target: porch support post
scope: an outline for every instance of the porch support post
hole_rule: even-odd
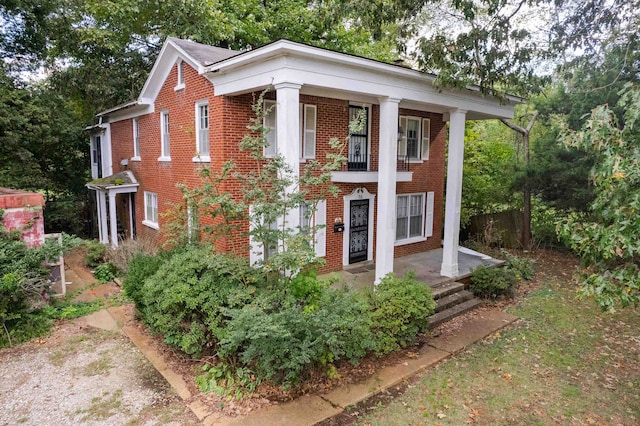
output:
[[[464,150],[464,135],[466,110],[457,109],[450,111],[449,142],[448,153],[445,214],[443,253],[441,269],[441,275],[448,277],[454,277],[458,275],[458,253],[460,222],[461,199],[463,170]]]
[[[376,234],[375,284],[379,284],[384,276],[393,271],[396,216],[396,177],[397,155],[398,114],[400,99],[392,98],[380,98],[379,153],[378,190]]]
[[[134,209],[133,205],[135,201],[134,197],[134,193],[129,193],[128,195],[129,217],[129,235],[130,239],[134,239],[134,226],[133,209]]]
[[[296,178],[299,176],[300,160],[301,155],[300,130],[299,96],[301,84],[286,82],[275,84],[277,102],[276,141],[278,151],[284,158]],[[299,211],[289,211],[286,218],[286,227],[293,229],[297,229],[299,225]],[[289,192],[293,192],[296,188],[291,188]]]
[[[118,245],[117,225],[116,208],[116,193],[110,191],[108,195],[109,197],[109,211],[110,239],[112,247],[117,247]]]
[[[106,205],[106,195],[104,191],[96,191],[97,199],[98,221],[98,225],[100,242],[104,244],[108,244],[108,231]]]

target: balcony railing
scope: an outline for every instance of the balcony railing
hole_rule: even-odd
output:
[[[342,167],[340,171],[360,172],[371,171],[379,171],[379,165],[377,156],[361,155],[350,154],[347,158],[347,163]],[[399,171],[410,171],[411,158],[406,155],[397,155],[396,170]]]

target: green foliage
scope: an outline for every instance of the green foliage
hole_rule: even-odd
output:
[[[298,383],[315,367],[328,366],[337,361],[344,360],[355,362],[373,348],[370,327],[366,313],[367,306],[358,297],[346,290],[327,289],[318,303],[318,307],[313,310],[307,310],[293,298],[276,293],[265,294],[243,307],[229,312],[231,318],[220,342],[219,355],[225,357],[237,357],[242,364],[250,367],[259,378],[290,386]]]
[[[260,379],[255,376],[251,370],[241,367],[234,369],[224,362],[215,365],[205,364],[201,369],[204,373],[196,377],[196,382],[202,392],[214,392],[219,395],[225,397],[229,400],[234,398],[240,400],[251,394],[255,391],[256,386],[260,384]]]
[[[147,278],[142,288],[139,307],[145,322],[156,332],[163,334],[167,343],[177,347],[187,354],[196,357],[206,351],[210,352],[226,322],[224,312],[228,309],[246,304],[256,291],[256,285],[264,282],[260,271],[249,267],[247,259],[224,254],[212,254],[212,248],[207,246],[199,247],[187,247],[178,252],[160,266],[155,274]],[[143,267],[152,269],[153,265],[149,263]]]
[[[107,251],[105,256],[108,261],[115,266],[117,270],[117,274],[126,275],[129,268],[129,264],[133,258],[140,254],[155,254],[157,251],[157,245],[153,239],[143,236],[139,236],[134,239],[126,239],[119,241],[118,247],[110,247]]]
[[[113,264],[109,262],[105,262],[97,266],[94,270],[94,274],[95,278],[99,280],[100,282],[105,283],[113,280],[116,278],[117,268]]]
[[[385,354],[414,343],[418,333],[427,331],[428,317],[435,312],[435,304],[430,289],[426,284],[416,280],[414,272],[410,272],[400,279],[392,274],[387,275],[375,289],[375,291],[367,293],[370,309],[369,317],[374,337],[376,354]]]
[[[294,297],[305,304],[307,310],[313,310],[318,307],[318,303],[324,292],[327,285],[317,279],[317,274],[315,269],[309,269],[298,273],[291,281],[289,288]]]
[[[506,259],[506,263],[505,267],[514,273],[517,280],[523,279],[527,280],[531,280],[535,274],[535,261],[528,258],[515,256],[503,250],[503,255]]]
[[[83,245],[86,250],[85,260],[85,264],[90,267],[95,267],[99,265],[105,261],[105,257],[107,252],[107,246],[104,244],[96,240],[86,240]]]
[[[144,281],[155,274],[163,263],[169,258],[165,255],[152,255],[141,253],[134,256],[129,263],[127,273],[123,281],[122,286],[125,292],[134,302],[140,308],[142,308],[143,299],[142,298]]]
[[[559,234],[590,268],[582,278],[583,286],[581,294],[585,296],[593,296],[602,309],[612,310],[618,305],[625,307],[631,305],[637,306],[639,302],[640,276],[637,259],[640,254],[640,222],[637,215],[640,210],[640,131],[638,125],[640,114],[640,91],[636,86],[628,85],[617,106],[625,111],[623,122],[619,121],[613,111],[606,105],[595,108],[580,131],[565,129],[564,144],[590,152],[596,160],[591,176],[596,197],[590,207],[591,215],[585,218],[578,215],[571,215],[558,226]]]
[[[513,297],[517,280],[516,275],[512,269],[506,268],[499,268],[482,265],[473,270],[471,277],[471,282],[470,289],[477,297],[495,299],[501,296]]]

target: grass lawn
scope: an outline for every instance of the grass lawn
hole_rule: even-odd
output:
[[[509,311],[522,319],[512,327],[471,347],[465,352],[443,363],[412,381],[404,392],[395,397],[380,398],[377,404],[370,403],[352,409],[351,413],[360,425],[459,425],[463,424],[546,425],[552,424],[583,425],[636,425],[640,424],[640,313],[638,309],[622,310],[614,314],[602,314],[592,301],[575,299],[575,285],[570,278],[570,273],[547,273],[539,281],[538,288],[519,300]]]

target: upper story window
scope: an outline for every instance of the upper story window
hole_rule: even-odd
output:
[[[349,137],[348,158],[348,170],[353,171],[368,171],[369,147],[369,108],[361,106],[349,105],[349,123],[359,122],[359,127],[356,129],[351,129]]]
[[[170,131],[169,116],[169,112],[165,110],[160,113],[161,140],[161,157],[157,160],[162,161],[171,161],[170,152]]]
[[[103,172],[102,149],[102,135],[96,135],[91,138],[91,159],[92,173],[92,177],[98,179],[103,177]]]
[[[265,100],[263,106],[265,113],[263,122],[263,126],[269,130],[265,136],[267,144],[264,149],[264,153],[265,157],[272,157],[276,155],[277,151],[277,138],[276,127],[277,119],[276,102],[271,100]]]
[[[174,89],[175,91],[180,90],[185,88],[184,71],[184,61],[180,60],[179,59],[176,63],[177,73],[177,84]]]
[[[402,157],[407,157],[408,160],[428,160],[430,148],[430,120],[425,118],[406,116],[399,116],[399,122],[401,137],[398,142],[398,155]]]
[[[144,207],[145,217],[143,221],[143,224],[150,227],[155,229],[159,229],[158,216],[158,196],[156,193],[144,191]]]
[[[317,111],[315,105],[304,104],[300,104],[300,132],[301,150],[302,158],[307,159],[314,159],[316,155],[316,133]]]
[[[208,101],[202,101],[196,102],[195,118],[196,138],[196,157],[192,160],[197,161],[210,161],[209,123],[209,108]]]
[[[132,121],[133,131],[133,156],[132,160],[136,160],[139,161],[141,157],[140,156],[140,141],[139,122],[138,118],[134,118]]]

